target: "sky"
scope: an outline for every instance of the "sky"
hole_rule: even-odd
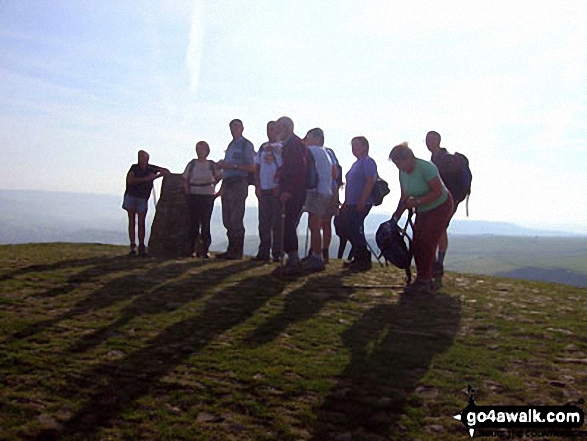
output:
[[[583,184],[587,175],[587,31],[582,1],[500,0],[427,1],[361,0],[225,0],[173,1],[0,0],[0,151],[3,165],[0,188],[123,194],[125,176],[139,149],[148,150],[152,162],[180,174],[193,155],[196,141],[205,140],[211,145],[211,159],[220,160],[231,138],[227,123],[235,117],[244,120],[245,136],[257,146],[264,142],[266,122],[287,114],[294,120],[296,133],[303,137],[310,128],[322,127],[328,145],[336,151],[345,172],[354,161],[349,142],[355,135],[367,136],[380,176],[389,182],[392,193],[376,211],[393,212],[399,196],[398,170],[387,158],[392,147],[406,140],[419,158],[430,159],[423,139],[430,129],[440,132],[443,146],[468,156],[473,174],[469,219],[507,221],[533,226],[559,226],[587,232],[587,200]],[[455,218],[465,219],[465,210],[460,208]],[[256,204],[252,192],[247,203]]]

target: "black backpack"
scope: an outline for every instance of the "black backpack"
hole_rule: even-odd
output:
[[[254,172],[247,172],[247,184],[250,185],[254,186],[256,185],[255,176]],[[246,141],[241,144],[243,158],[245,154],[245,148],[249,142],[252,146],[252,144],[250,141],[245,138],[243,139]],[[254,145],[253,147],[253,152],[254,150]],[[255,151],[254,154],[256,155]]]
[[[375,238],[380,251],[379,258],[383,257],[386,262],[390,262],[395,266],[405,271],[406,275],[406,280],[408,284],[411,282],[411,264],[413,253],[411,249],[411,241],[406,232],[399,227],[396,221],[393,218],[379,225]],[[407,222],[411,225],[411,214]]]
[[[311,190],[315,190],[318,185],[318,174],[316,166],[316,162],[314,156],[310,150],[305,146],[306,164],[306,189]]]
[[[447,153],[438,160],[438,169],[442,180],[447,188],[451,193],[455,202],[459,203],[468,198],[471,192],[472,174],[469,165],[469,161],[467,157],[460,153],[456,152],[452,154]]]
[[[373,204],[374,206],[378,206],[382,204],[384,197],[390,193],[389,185],[386,181],[382,179],[378,176],[375,182],[372,190]]]
[[[338,188],[339,188],[343,185],[343,181],[342,178],[343,170],[334,152],[331,148],[325,147],[327,148],[325,148],[330,157],[330,158],[336,167],[337,171],[337,176],[336,183]]]

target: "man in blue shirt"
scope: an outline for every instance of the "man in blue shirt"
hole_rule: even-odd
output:
[[[223,223],[227,231],[228,243],[227,251],[216,256],[217,258],[231,260],[242,259],[245,233],[244,223],[245,203],[248,193],[248,181],[247,177],[249,173],[254,173],[254,158],[255,154],[253,144],[242,136],[244,128],[242,121],[234,118],[229,125],[233,140],[229,144],[225,154],[225,158],[218,163],[218,167],[223,170],[223,178],[220,192],[221,198]]]
[[[371,257],[364,234],[364,221],[372,206],[373,202],[372,190],[377,177],[377,167],[375,162],[369,155],[369,144],[367,139],[361,135],[352,139],[351,143],[353,155],[357,158],[346,175],[345,196],[345,201],[340,213],[342,221],[346,227],[353,250],[354,259],[348,267],[353,270],[364,271],[371,269],[372,264]]]

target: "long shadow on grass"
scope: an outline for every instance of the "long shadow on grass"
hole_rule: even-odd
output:
[[[335,274],[309,279],[305,284],[288,294],[285,299],[285,304],[283,310],[277,315],[270,318],[249,335],[246,340],[251,346],[256,346],[271,342],[275,339],[288,327],[297,322],[301,322],[309,319],[318,314],[327,303],[335,301],[346,301],[353,292],[355,288],[342,286],[341,274]]]
[[[244,261],[228,266],[214,267],[201,271],[188,278],[176,280],[169,283],[159,284],[154,287],[145,287],[143,293],[135,297],[131,303],[122,309],[119,316],[115,321],[84,336],[72,345],[69,351],[74,353],[88,350],[104,341],[121,329],[129,322],[135,318],[143,316],[158,314],[175,310],[201,297],[220,280],[257,265],[249,261]]]
[[[344,343],[351,351],[351,362],[343,372],[339,382],[318,411],[314,440],[323,440],[335,433],[372,434],[385,437],[391,435],[405,406],[407,397],[414,389],[418,381],[427,371],[434,356],[447,350],[452,343],[460,324],[460,302],[444,294],[438,293],[427,296],[413,296],[402,294],[396,304],[384,304],[376,306],[369,310],[342,335]]]
[[[81,396],[89,397],[85,404],[65,425],[63,432],[45,431],[38,435],[37,440],[55,439],[65,435],[79,435],[85,438],[118,416],[120,412],[133,405],[136,400],[149,393],[150,389],[164,376],[190,357],[198,353],[213,340],[225,332],[247,320],[269,299],[281,293],[285,285],[284,281],[272,278],[265,273],[245,279],[214,294],[206,303],[201,313],[179,322],[167,328],[156,337],[146,342],[144,347],[131,353],[123,359],[101,365],[77,379],[72,379],[70,385],[77,381],[78,388],[70,392],[77,397]],[[210,285],[186,284],[185,288],[192,291],[192,296],[210,289]],[[253,264],[244,263],[236,266],[242,270]],[[221,276],[216,282],[221,282]],[[228,270],[225,266],[224,273]]]
[[[148,275],[151,284],[160,284],[170,279],[178,277],[189,269],[201,264],[183,262],[169,265],[161,264],[154,267],[147,267],[140,271],[114,279],[107,283],[101,288],[84,297],[69,310],[55,317],[37,322],[20,331],[13,334],[11,338],[16,339],[26,338],[43,331],[63,321],[92,312],[96,312],[138,295],[143,294],[151,289],[152,285],[148,285],[141,281],[141,276]]]
[[[93,269],[87,270],[88,278],[96,278],[107,273],[121,270],[124,265],[128,265],[139,264],[145,261],[138,261],[138,259],[130,259],[126,256],[104,256],[102,257],[91,257],[80,259],[70,259],[48,264],[38,264],[26,266],[0,275],[0,282],[9,280],[31,273],[53,272],[59,270],[65,270],[92,265]],[[75,274],[72,277],[75,283]],[[86,278],[80,278],[85,281]]]

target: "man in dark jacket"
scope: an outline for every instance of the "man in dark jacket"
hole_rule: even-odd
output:
[[[285,215],[283,240],[284,244],[284,251],[287,255],[287,261],[283,274],[296,274],[301,271],[298,248],[297,228],[306,196],[306,167],[307,149],[303,142],[294,132],[294,123],[290,118],[284,116],[277,120],[283,146],[282,151],[282,165],[279,172],[279,186],[277,191],[284,206]]]

